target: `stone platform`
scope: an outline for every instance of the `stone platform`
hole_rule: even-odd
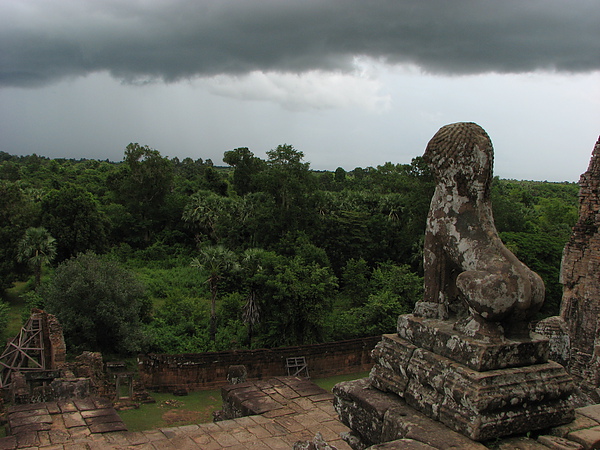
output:
[[[333,446],[340,450],[349,450],[350,446],[340,439],[340,434],[350,430],[340,422],[332,404],[330,394],[306,380],[299,380],[298,387],[306,395],[302,395],[293,387],[294,381],[284,377],[270,383],[261,381],[244,386],[236,385],[241,389],[227,389],[238,399],[246,398],[242,391],[249,393],[248,398],[258,399],[264,397],[264,402],[254,401],[255,405],[269,405],[263,413],[214,423],[197,424],[136,432],[126,431],[108,431],[101,433],[65,418],[73,418],[73,406],[82,414],[90,405],[65,402],[65,413],[51,414],[55,405],[38,404],[28,405],[18,412],[32,411],[20,416],[41,416],[41,420],[32,420],[31,423],[48,423],[43,416],[50,415],[56,427],[65,425],[61,433],[50,430],[31,431],[26,435],[20,433],[0,439],[0,449],[83,450],[124,449],[136,450],[173,449],[212,450],[225,448],[232,450],[256,449],[261,450],[291,449],[296,441],[311,441],[318,431]],[[470,440],[402,403],[391,409],[386,400],[399,397],[376,390],[363,379],[338,385],[355,386],[356,406],[376,398],[375,405],[371,401],[370,415],[355,414],[355,422],[371,428],[375,436],[378,431],[396,440],[373,446],[372,450],[396,449],[445,450],[453,448],[482,449],[487,447]],[[600,448],[600,404],[575,410],[575,420],[565,425],[546,430],[544,435],[532,438],[522,437],[492,441],[495,450],[574,450]],[[100,410],[110,409],[107,404],[98,404]],[[13,420],[14,429],[23,425]],[[32,412],[46,408],[47,413]]]
[[[340,383],[334,387],[335,400],[334,406],[343,420],[358,436],[361,442],[366,445],[373,445],[393,441],[411,439],[427,445],[431,448],[458,448],[468,450],[479,450],[487,448],[450,429],[408,406],[405,401],[395,395],[383,392],[371,386],[369,379],[364,379]]]
[[[529,433],[525,436],[508,437],[503,439],[495,439],[482,443],[473,441],[408,406],[404,400],[395,395],[383,392],[371,386],[368,378],[337,384],[334,389],[335,398],[334,403],[336,410],[360,437],[363,445],[373,445],[369,449],[376,450],[417,449],[421,450],[448,449],[480,450],[488,448],[499,450],[583,450],[600,448],[600,405],[592,405],[576,409],[573,420],[566,424],[546,428],[538,433]]]
[[[278,417],[290,414],[309,411],[313,407],[320,407],[323,401],[325,405],[333,403],[333,395],[305,378],[293,377],[275,377],[270,379],[227,385],[221,388],[223,407],[222,413],[224,418],[231,419],[254,415],[262,415],[266,417]]]
[[[466,336],[454,330],[452,322],[421,318],[410,314],[398,317],[398,334],[384,335],[372,353],[374,364],[368,383],[381,393],[393,393],[402,406],[409,406],[474,441],[481,441],[558,426],[573,420],[574,414],[570,397],[574,390],[573,380],[561,365],[548,360],[548,341],[538,336],[516,340],[500,339],[485,341]],[[362,390],[352,388],[347,392],[336,390],[336,407],[346,425],[351,420],[344,415],[351,412],[355,418],[358,414],[349,405],[357,402],[366,410],[372,409],[368,399],[357,400],[352,397]]]
[[[548,360],[549,348],[549,340],[539,335],[525,338],[504,339],[501,341],[485,341],[464,335],[454,330],[455,321],[430,319],[419,317],[412,314],[398,316],[397,330],[398,336],[424,349],[480,372],[515,367],[520,367],[537,364],[544,363]]]
[[[111,433],[128,430],[122,420],[113,407],[111,402],[102,398],[89,397],[84,399],[64,400],[51,402],[17,405],[9,408],[7,412],[7,438],[0,439],[0,449],[11,448],[22,448],[52,446],[61,446],[76,440],[85,439],[95,434]]]
[[[33,428],[18,430],[23,424],[17,420],[12,420],[11,430],[17,433],[0,439],[0,449],[86,450],[121,449],[192,449],[213,450],[225,448],[236,450],[254,449],[259,450],[291,449],[297,441],[312,441],[318,432],[331,445],[340,450],[351,450],[339,435],[350,430],[339,421],[333,406],[333,395],[308,380],[295,377],[281,377],[268,380],[225,386],[224,391],[248,407],[244,412],[243,417],[211,423],[172,427],[137,432],[123,431],[125,427],[109,402],[95,405],[91,399],[77,400],[59,403],[40,403],[20,406],[11,410],[10,416],[16,418],[29,417],[28,422]],[[118,419],[120,425],[111,429],[92,426],[94,421],[102,422],[100,416],[108,418],[108,414],[98,414],[87,408],[101,406],[100,410],[110,410],[110,417]],[[98,416],[97,420],[89,419]]]

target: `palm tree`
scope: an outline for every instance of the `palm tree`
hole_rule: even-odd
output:
[[[243,320],[248,326],[248,346],[251,347],[254,327],[256,324],[260,322],[261,315],[261,311],[256,290],[251,289],[249,292],[242,310],[243,314],[242,316]]]
[[[249,292],[242,310],[244,323],[248,324],[248,344],[251,348],[254,327],[260,320],[261,313],[258,290],[256,283],[251,281],[252,277],[262,270],[261,262],[266,250],[255,248],[250,248],[245,251],[242,260],[242,265],[247,273],[246,277],[249,287]]]
[[[26,263],[34,270],[35,280],[35,287],[39,286],[41,279],[42,266],[48,264],[56,257],[57,251],[56,241],[44,227],[29,227],[26,231],[24,236],[18,244],[18,253],[17,257],[18,261]]]
[[[208,235],[210,239],[216,242],[219,238],[218,226],[220,221],[232,214],[234,200],[228,197],[223,197],[213,192],[205,191],[200,191],[191,196],[190,200],[184,209],[182,217],[184,221],[196,227],[200,230]]]
[[[216,300],[219,280],[220,281],[227,272],[234,271],[239,269],[236,256],[232,251],[227,249],[221,245],[208,246],[200,250],[200,257],[192,259],[191,266],[209,273],[206,281],[209,285],[211,293],[211,307],[210,330],[210,337],[213,342],[216,340]]]

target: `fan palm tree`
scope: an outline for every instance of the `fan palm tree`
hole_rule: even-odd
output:
[[[236,256],[231,250],[227,249],[220,244],[215,246],[208,246],[200,250],[200,256],[192,260],[191,266],[204,271],[208,274],[206,281],[208,283],[211,295],[210,339],[214,342],[216,339],[216,301],[219,282],[227,272],[238,270],[239,267]]]
[[[56,256],[57,252],[57,248],[56,241],[44,227],[29,227],[26,231],[24,236],[18,244],[18,251],[17,258],[19,262],[27,263],[33,269],[35,278],[35,287],[40,286],[42,267],[52,262]]]
[[[244,323],[248,324],[248,345],[251,346],[254,326],[260,322],[261,316],[261,310],[259,302],[259,298],[258,289],[255,282],[248,281],[249,288],[249,292],[246,298],[246,301],[242,309]],[[246,279],[251,280],[253,276],[262,271],[262,259],[266,251],[258,248],[250,248],[243,253],[242,265],[246,272]]]

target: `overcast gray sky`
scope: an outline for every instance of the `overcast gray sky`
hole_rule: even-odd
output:
[[[459,121],[476,121],[488,131],[495,145],[495,174],[505,178],[575,182],[586,169],[600,129],[600,4],[597,0],[247,0],[0,0],[0,150],[15,154],[38,154],[46,156],[121,160],[127,143],[136,142],[149,146],[170,157],[210,158],[221,165],[223,152],[243,145],[264,159],[266,151],[286,142],[301,150],[314,169],[354,168],[379,165],[385,162],[406,163],[423,152],[427,142],[442,125]]]

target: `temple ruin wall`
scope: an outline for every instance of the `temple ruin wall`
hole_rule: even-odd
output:
[[[349,340],[322,344],[269,349],[241,350],[235,351],[188,354],[150,354],[140,358],[138,362],[140,381],[148,389],[155,391],[170,392],[181,389],[185,389],[190,391],[217,388],[227,383],[227,372],[231,365],[245,365],[248,381],[287,375],[286,359],[293,357],[306,357],[310,378],[319,378],[354,373],[370,370],[372,363],[370,353],[382,336],[366,338]]]

